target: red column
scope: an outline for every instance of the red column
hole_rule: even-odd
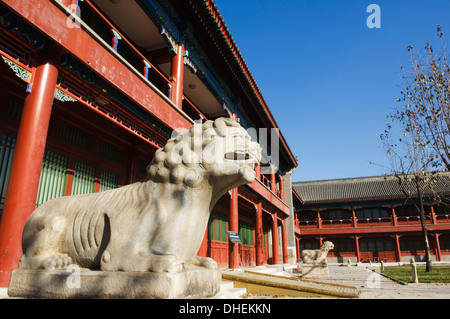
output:
[[[395,234],[397,235],[394,235],[394,244],[397,257],[397,262],[400,262],[401,260],[401,252],[399,240],[399,235]]]
[[[275,165],[271,164],[271,172],[270,179],[271,185],[271,189],[273,193],[276,193],[276,179],[274,166]]]
[[[284,180],[283,176],[280,176],[280,188],[281,200],[284,201],[285,201],[285,193],[284,184]]]
[[[178,45],[177,50],[177,54],[172,58],[171,73],[170,77],[172,89],[171,99],[174,104],[180,109],[182,108],[183,88],[184,63],[184,58],[183,54],[184,50],[184,45]]]
[[[67,178],[65,192],[65,196],[70,196],[71,194],[73,180],[74,174],[75,161],[72,157],[69,162],[69,167],[67,171]]]
[[[57,81],[58,71],[55,63],[41,63],[35,70],[32,92],[26,97],[15,149],[0,228],[0,287],[7,287],[11,272],[18,267],[18,262],[22,254],[21,244],[23,228],[27,219],[35,208],[39,182],[52,106]]]
[[[272,217],[273,221],[272,222],[272,251],[273,253],[272,264],[279,264],[279,257],[278,238],[278,219],[275,213]]]
[[[239,233],[238,214],[238,188],[231,189],[231,194],[229,210],[229,231]],[[239,249],[238,243],[234,243],[230,242],[230,249],[229,262],[230,268],[234,269],[239,267],[239,256],[238,247]]]
[[[286,264],[288,263],[288,258],[287,241],[287,232],[286,225],[285,221],[282,221],[282,241],[283,259],[283,263]]]
[[[322,223],[320,211],[318,209],[317,214],[317,226],[320,230],[322,227]]]
[[[357,222],[356,213],[354,209],[352,209],[352,225],[353,227],[357,227]]]
[[[136,146],[132,146],[128,148],[127,154],[127,175],[125,180],[124,181],[124,185],[130,184],[135,182],[137,179],[139,167],[139,158],[137,148]]]
[[[434,207],[432,206],[430,206],[429,209],[430,219],[432,224],[437,224],[436,215],[434,211]]]
[[[397,226],[397,219],[394,207],[393,208],[392,206],[391,211],[392,225],[395,226]]]
[[[359,237],[357,236],[355,236],[355,246],[357,262],[360,262],[361,258],[360,249],[359,241]]]
[[[256,266],[262,266],[264,263],[263,242],[263,232],[262,211],[262,202],[258,202],[256,206],[255,229],[255,240],[256,262]]]
[[[261,164],[259,163],[256,167],[255,169],[256,177],[254,177],[258,180],[261,180]]]
[[[435,251],[436,261],[441,261],[442,259],[440,245],[439,239],[439,235],[437,232],[434,237],[435,237]]]

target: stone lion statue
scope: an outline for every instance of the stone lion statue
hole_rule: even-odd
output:
[[[35,210],[26,222],[22,242],[23,253],[18,268],[39,269],[66,269],[71,263],[90,270],[141,272],[176,272],[191,264],[217,269],[216,263],[211,259],[196,256],[204,235],[212,207],[228,190],[253,181],[255,177],[254,168],[261,159],[261,148],[240,124],[229,119],[220,118],[203,124],[194,124],[191,128],[181,131],[176,137],[169,139],[166,145],[157,151],[147,170],[147,176],[145,180],[119,188],[99,193],[62,197],[46,202]]]
[[[329,241],[325,241],[322,246],[318,249],[314,250],[304,250],[301,252],[303,264],[317,264],[326,263],[326,257],[329,251],[333,249],[334,248],[334,244],[333,243]]]

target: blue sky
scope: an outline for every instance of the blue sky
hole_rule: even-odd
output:
[[[379,136],[384,130],[387,122],[386,115],[391,113],[400,105],[395,100],[400,97],[402,83],[400,66],[408,66],[410,55],[406,48],[410,45],[421,52],[428,41],[437,47],[436,24],[443,25],[445,43],[450,37],[450,0],[345,0],[215,0],[221,13],[293,153],[299,158],[299,166],[293,175],[293,181],[317,180],[381,175],[389,172],[388,161],[382,148]],[[370,14],[365,11],[370,3],[380,6],[381,28],[367,28],[366,21]]]

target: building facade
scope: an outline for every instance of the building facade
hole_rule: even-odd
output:
[[[279,156],[265,156],[265,161],[256,169],[257,179],[251,184],[234,189],[221,198],[213,210],[199,255],[213,257],[220,267],[230,267],[285,263],[296,259],[290,175],[297,163],[213,0],[164,1],[160,0],[1,0],[0,5],[0,149],[0,286],[7,286],[11,271],[16,269],[21,255],[21,236],[25,221],[37,206],[56,197],[102,191],[135,182],[143,178],[156,150],[163,146],[174,130],[190,127],[193,123],[223,117],[231,117],[248,129],[252,129],[271,141],[262,145],[264,154],[271,154],[276,147]],[[230,244],[226,231],[239,232],[243,244]]]
[[[406,197],[404,186],[400,186],[397,179],[392,176],[369,177],[293,183],[295,195],[295,228],[297,253],[299,257],[303,249],[318,249],[326,239],[334,243],[334,250],[329,252],[328,257],[329,262],[366,262],[371,261],[400,262],[409,262],[412,257],[421,262],[425,257],[424,240],[420,216],[416,207],[418,200],[414,192]],[[450,175],[443,172],[430,187],[425,189],[424,201],[425,207],[425,224],[428,231],[428,240],[433,261],[450,261],[450,226],[449,215]],[[406,194],[414,189],[409,185]]]

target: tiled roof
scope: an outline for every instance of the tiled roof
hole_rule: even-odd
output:
[[[368,177],[328,180],[301,182],[297,182],[292,185],[294,189],[304,203],[311,203],[352,200],[402,198],[406,198],[406,194],[402,191],[402,187],[395,176],[376,176],[372,177]],[[434,176],[432,182],[427,184],[424,190],[427,194],[450,194],[450,173],[442,173]],[[415,183],[411,181],[404,184],[403,188],[413,196],[416,194]]]

